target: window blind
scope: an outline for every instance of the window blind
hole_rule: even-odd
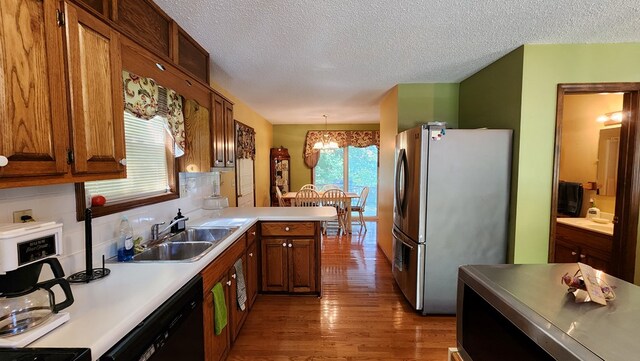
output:
[[[169,189],[167,165],[166,142],[168,136],[168,131],[166,127],[167,120],[161,116],[156,116],[149,120],[142,120],[124,111],[125,138],[127,166],[127,179],[121,179],[85,182],[85,191],[92,195],[102,194],[110,202],[115,202],[147,197],[167,193]]]

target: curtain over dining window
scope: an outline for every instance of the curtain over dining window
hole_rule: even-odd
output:
[[[322,141],[324,134],[328,134],[332,140],[338,143],[338,147],[342,148],[350,146],[361,148],[372,146],[376,146],[379,150],[380,142],[380,133],[376,130],[364,130],[342,131],[330,131],[312,130],[307,132],[304,149],[304,159],[305,163],[308,167],[313,168],[317,165],[320,155],[320,151],[312,148],[316,142]]]

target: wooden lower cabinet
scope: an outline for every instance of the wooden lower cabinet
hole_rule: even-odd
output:
[[[248,296],[243,311],[237,299],[238,297],[237,287],[238,281],[238,275],[234,266],[229,271],[229,278],[231,282],[230,289],[230,303],[227,308],[228,310],[230,321],[230,328],[231,342],[234,342],[237,337],[242,326],[243,325],[249,311],[248,302]],[[243,267],[243,274],[246,274],[245,268],[247,264],[245,255],[241,256]],[[246,286],[246,275],[244,275],[245,279],[245,288]]]
[[[247,233],[237,240],[201,272],[203,279],[203,314],[205,353],[205,361],[217,361],[225,359],[231,346],[238,335],[250,310],[251,298],[256,299],[254,295],[250,296],[251,277],[257,278],[257,272],[253,272],[256,265],[251,266],[251,259],[259,255],[247,257]],[[227,325],[220,335],[215,335],[214,330],[215,315],[214,310],[214,301],[212,289],[218,282],[223,286],[225,293],[225,303],[227,311]],[[240,307],[237,300],[237,291],[238,275],[234,265],[238,259],[242,260],[245,283],[247,290],[247,300],[244,311]]]
[[[261,292],[306,293],[320,293],[320,229],[319,222],[262,222],[261,227],[261,269],[262,273]]]
[[[209,361],[215,361],[224,360],[228,353],[230,346],[229,317],[227,321],[228,326],[224,328],[220,335],[215,335],[214,324],[214,302],[212,290],[213,286],[207,287],[205,286],[204,290],[203,309],[204,334],[205,346],[205,359]],[[229,304],[231,287],[228,283],[228,276],[224,275],[213,284],[220,282],[225,290],[225,301],[228,309]]]
[[[258,293],[258,277],[259,273],[258,270],[259,266],[258,259],[258,253],[257,242],[253,241],[247,248],[247,255],[246,278],[246,284],[248,304],[249,309],[251,309],[257,297]]]
[[[589,265],[596,269],[609,273],[612,271],[611,263],[612,259],[612,236],[607,235],[559,223],[557,223],[554,250],[554,263],[570,263],[581,262]]]

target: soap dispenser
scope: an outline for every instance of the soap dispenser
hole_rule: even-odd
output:
[[[174,218],[175,223],[171,228],[171,232],[173,233],[177,233],[185,230],[186,228],[186,220],[185,220],[177,221],[184,218],[184,217],[181,212],[181,209],[178,209],[178,213],[177,214]]]
[[[590,198],[590,207],[587,211],[587,214],[586,218],[589,219],[600,218],[600,209],[596,207],[596,206],[595,202],[593,198]]]

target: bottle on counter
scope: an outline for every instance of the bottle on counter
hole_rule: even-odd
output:
[[[119,233],[118,250],[117,257],[119,262],[123,262],[132,260],[134,255],[133,230],[129,222],[127,217],[123,215],[120,222],[119,227]]]
[[[587,211],[587,213],[586,218],[589,219],[600,218],[600,209],[596,207],[595,200],[592,198],[590,198],[590,207]]]
[[[185,230],[186,228],[186,222],[187,221],[183,220],[175,223],[171,228],[171,233],[177,233]],[[180,220],[181,219],[185,217],[181,214],[181,210],[179,207],[176,217],[174,217],[174,221]]]

